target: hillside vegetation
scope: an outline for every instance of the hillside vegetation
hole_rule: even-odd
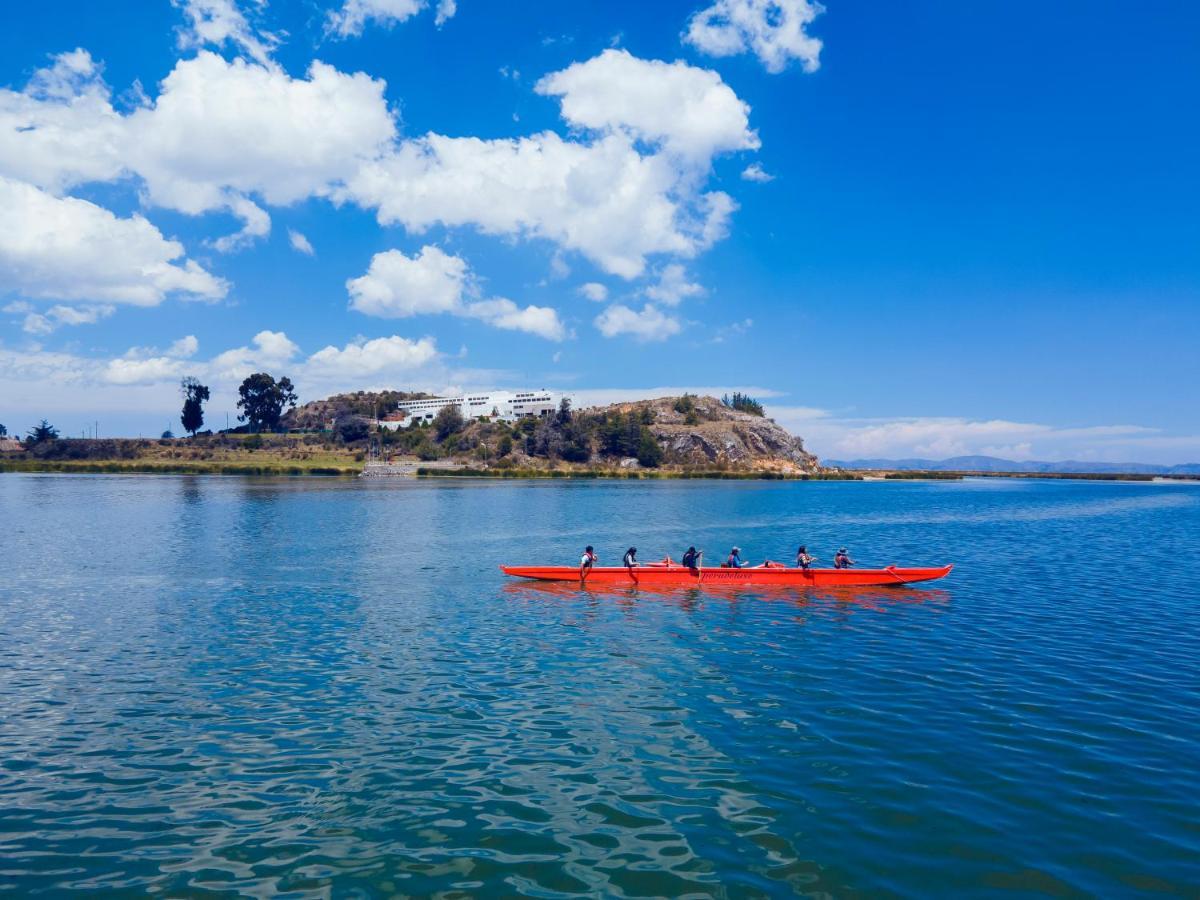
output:
[[[93,440],[56,438],[27,442],[20,451],[0,455],[0,470],[133,472],[142,471],[219,472],[273,474],[350,474],[360,471],[369,454],[381,451],[387,458],[456,463],[468,469],[512,474],[565,473],[694,475],[704,473],[736,475],[812,476],[823,472],[816,458],[804,450],[802,441],[768,419],[738,394],[740,409],[712,397],[670,397],[574,411],[566,407],[546,419],[527,418],[514,423],[462,419],[456,408],[448,408],[430,423],[377,431],[373,424],[375,411],[394,410],[397,400],[424,396],[400,392],[342,394],[295,408],[281,422],[291,433],[203,433],[187,438]]]

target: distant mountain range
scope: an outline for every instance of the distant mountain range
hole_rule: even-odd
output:
[[[1200,463],[1189,463],[1170,466],[1140,463],[1115,463],[1072,461],[1053,462],[1037,461],[1017,461],[982,455],[973,455],[937,460],[917,458],[891,459],[822,460],[825,465],[849,469],[878,469],[895,470],[1000,472],[1060,474],[1064,473],[1095,474],[1200,475]]]

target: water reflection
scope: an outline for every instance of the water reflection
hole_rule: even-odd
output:
[[[951,590],[944,588],[920,588],[908,585],[880,586],[852,586],[798,590],[790,587],[765,585],[761,586],[715,585],[705,587],[652,585],[632,586],[615,586],[608,584],[581,585],[574,582],[537,581],[507,582],[502,589],[505,595],[527,598],[556,598],[567,600],[585,598],[590,602],[613,601],[627,608],[639,599],[662,599],[688,612],[695,612],[706,598],[735,605],[751,601],[788,605],[800,608],[823,606],[852,609],[857,608],[881,611],[892,605],[948,604],[952,596]]]

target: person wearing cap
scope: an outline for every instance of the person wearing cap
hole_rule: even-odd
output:
[[[684,554],[681,561],[682,565],[694,571],[699,570],[703,555],[703,551],[698,551],[694,546],[690,546]]]
[[[594,551],[592,546],[588,545],[585,549],[580,562],[580,575],[581,581],[585,579],[597,560],[597,556]]]
[[[809,555],[804,544],[798,548],[796,559],[796,567],[805,570],[809,568],[812,563],[816,561],[816,558]]]
[[[837,551],[834,560],[834,567],[837,569],[843,569],[852,567],[856,564],[848,555],[847,548],[843,547]]]
[[[740,556],[740,548],[736,547],[732,548],[726,563],[727,568],[739,569],[744,567],[745,565]]]
[[[640,565],[636,559],[637,547],[630,547],[625,553],[623,559],[623,565],[625,565],[627,569],[631,570]]]

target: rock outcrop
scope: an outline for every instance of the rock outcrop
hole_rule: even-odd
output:
[[[770,419],[731,409],[713,397],[689,397],[683,403],[677,396],[633,403],[617,404],[609,408],[626,414],[649,407],[655,420],[648,426],[666,453],[665,464],[695,468],[727,467],[794,474],[815,473],[821,470],[818,458],[804,449],[803,441]]]

